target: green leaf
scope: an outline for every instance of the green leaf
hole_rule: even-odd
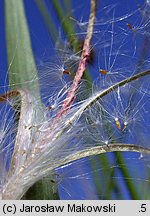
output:
[[[9,73],[9,80],[10,88],[12,89],[23,88],[27,88],[33,92],[39,97],[39,87],[37,70],[32,50],[29,33],[28,29],[27,22],[25,15],[23,1],[21,0],[17,1],[15,0],[11,1],[5,0],[5,6],[6,28],[7,50],[8,57]]]
[[[38,79],[38,74],[31,45],[30,37],[26,18],[24,9],[24,5],[22,0],[16,0],[8,1],[10,0],[5,0],[5,8],[6,30],[7,52],[8,58],[9,72],[8,70],[10,89],[27,89],[33,94],[35,98],[33,102],[36,106],[38,119],[39,121],[43,119],[42,104],[40,98],[40,91]],[[42,180],[37,183],[30,189],[35,197],[38,199],[43,199],[41,198],[47,199],[51,197],[51,199],[58,199],[55,193],[57,192],[53,193],[54,184],[56,187],[56,184]],[[32,194],[27,192],[26,198],[31,199],[33,198]],[[18,122],[20,117],[18,115],[15,120]],[[49,188],[49,190],[46,189]],[[38,105],[37,103],[38,100]],[[50,193],[47,192],[52,192]]]
[[[44,1],[39,0],[35,0],[35,4],[36,3],[39,10],[48,29],[53,40],[55,43],[55,41],[57,38],[58,34],[57,29],[54,23],[50,13],[49,12]]]
[[[27,192],[22,198],[22,200],[59,200],[59,196],[58,192],[57,185],[55,182],[55,178],[51,179],[47,178],[43,178],[43,179],[39,181],[30,188]]]

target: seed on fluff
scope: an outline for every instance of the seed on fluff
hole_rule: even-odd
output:
[[[46,109],[47,110],[53,110],[57,107],[54,105],[49,105],[51,106],[47,106]]]
[[[26,154],[26,150],[25,147],[22,151],[22,155]]]
[[[132,30],[133,28],[133,26],[129,23],[127,23],[127,27]]]
[[[126,128],[128,124],[129,123],[125,121],[124,124],[124,126],[122,131],[124,131]]]
[[[71,74],[69,70],[65,70],[64,68],[63,73],[63,74],[67,74],[70,75]]]
[[[141,153],[139,157],[139,159],[143,159],[143,154]]]
[[[33,154],[32,152],[31,157],[34,158],[35,156],[34,152]]]
[[[34,158],[35,156],[34,152],[31,151],[30,154],[31,152],[31,158]]]
[[[107,145],[108,145],[108,141],[107,139],[104,143]]]
[[[25,166],[21,166],[19,170],[21,173],[25,168]]]
[[[118,118],[115,118],[115,123],[117,128],[120,129],[121,129],[121,125]]]
[[[129,23],[127,23],[127,27],[134,32],[137,30]]]
[[[98,71],[102,74],[107,74],[107,71],[103,69],[101,69]]]

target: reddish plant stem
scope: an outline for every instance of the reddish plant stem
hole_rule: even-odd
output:
[[[91,0],[91,7],[89,20],[88,24],[86,37],[84,42],[83,49],[81,57],[81,62],[80,60],[79,65],[76,74],[74,78],[73,83],[64,101],[62,108],[59,112],[57,116],[58,118],[60,117],[70,109],[70,107],[74,101],[76,96],[76,91],[78,88],[80,82],[85,70],[86,70],[87,65],[90,53],[90,44],[93,32],[94,24],[96,13],[96,6],[97,0]]]

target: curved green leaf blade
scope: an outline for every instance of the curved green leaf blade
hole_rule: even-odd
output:
[[[7,51],[8,59],[8,63],[9,67],[8,72],[9,79],[10,89],[27,89],[33,94],[35,98],[33,102],[36,106],[37,116],[38,117],[37,121],[41,121],[43,119],[43,115],[41,111],[42,109],[42,104],[40,98],[40,91],[38,79],[38,74],[31,45],[30,37],[26,18],[24,8],[23,0],[15,1],[16,0],[11,1],[5,0],[5,9],[6,29]],[[41,180],[40,183],[36,183],[31,190],[32,190],[33,194],[27,193],[26,199],[35,199],[35,197],[38,199],[56,199],[56,193],[53,193],[54,183],[46,182],[48,181]],[[19,116],[15,119],[18,123]],[[38,100],[38,106],[37,104]],[[49,190],[46,189],[49,188]],[[38,192],[37,190],[38,187]],[[47,192],[52,192],[50,193]]]
[[[5,0],[5,6],[6,28],[7,50],[8,58],[9,72],[9,82],[11,89],[22,88],[27,88],[38,95],[39,95],[39,91],[38,76],[31,45],[29,33],[27,25],[27,23],[24,11],[23,1],[22,0],[18,1],[11,1]]]

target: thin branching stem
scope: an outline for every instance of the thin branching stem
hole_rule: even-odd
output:
[[[142,154],[149,154],[150,156],[150,149],[139,145],[131,144],[117,143],[119,144],[111,144],[100,146],[102,145],[94,147],[83,150],[80,151],[65,158],[63,159],[65,160],[61,161],[62,165],[72,162],[76,160],[91,156],[97,155],[105,153],[116,152],[136,152]]]
[[[83,104],[80,108],[69,120],[66,126],[68,127],[70,125],[77,119],[75,118],[78,118],[83,112],[84,111],[88,108],[92,106],[94,104],[101,98],[108,94],[109,93],[113,91],[119,87],[123,86],[124,85],[140,78],[146,76],[150,74],[150,70],[145,70],[147,71],[144,71],[133,76],[125,79],[105,89],[96,93],[93,97],[90,98],[84,103]]]
[[[81,57],[81,62],[80,60],[79,65],[71,87],[64,102],[62,109],[59,111],[58,116],[59,117],[69,109],[74,100],[76,96],[76,91],[78,88],[80,82],[85,70],[86,70],[87,64],[89,58],[90,52],[90,44],[93,32],[95,18],[96,16],[96,6],[97,1],[95,0],[91,0],[91,8],[89,20],[87,29],[87,33],[84,42],[83,49]]]

